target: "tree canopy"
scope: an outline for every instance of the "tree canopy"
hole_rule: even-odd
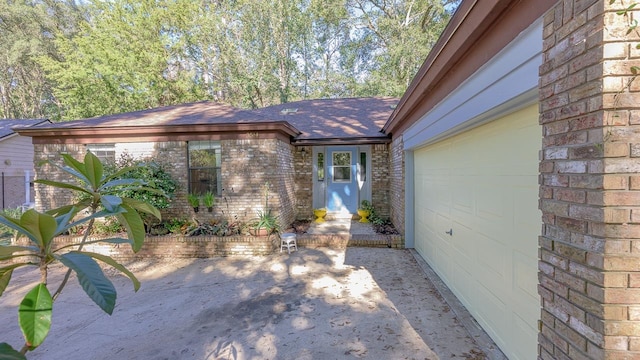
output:
[[[22,118],[47,117],[53,120],[76,119],[208,99],[246,108],[254,108],[304,99],[361,96],[401,96],[447,23],[459,0],[124,0],[52,0],[8,1],[0,5],[0,46],[4,55],[0,59],[0,118]]]

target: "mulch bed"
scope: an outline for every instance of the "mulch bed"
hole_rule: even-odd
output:
[[[376,233],[386,235],[395,235],[400,234],[391,223],[387,221],[387,223],[379,225],[374,224],[373,227]],[[303,234],[307,233],[309,228],[311,224],[311,220],[296,220],[291,224],[292,232],[295,232],[297,234]]]

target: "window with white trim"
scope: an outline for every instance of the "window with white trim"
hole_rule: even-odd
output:
[[[351,152],[332,152],[333,162],[333,182],[351,182],[351,169],[352,171],[351,162]]]
[[[189,193],[201,195],[209,191],[220,197],[222,191],[221,172],[221,147],[219,141],[188,141],[188,148],[189,178]]]
[[[115,151],[115,143],[105,143],[103,144],[86,144],[85,146],[87,151],[90,152],[100,159],[103,164],[107,163],[111,163],[115,162],[116,158]]]

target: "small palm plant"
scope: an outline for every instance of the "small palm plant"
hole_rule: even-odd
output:
[[[215,201],[215,197],[213,193],[214,192],[208,191],[203,195],[203,198],[202,198],[204,206],[207,207],[208,211],[208,212],[212,212]]]
[[[111,266],[130,278],[136,292],[141,284],[132,273],[109,256],[82,250],[85,245],[100,242],[115,244],[129,243],[135,253],[142,247],[145,236],[144,224],[139,212],[150,214],[160,219],[160,213],[156,208],[144,202],[112,195],[127,189],[141,189],[157,192],[136,179],[116,179],[131,168],[125,168],[110,176],[104,176],[102,162],[94,155],[88,152],[82,163],[69,155],[63,155],[64,166],[50,164],[75,178],[76,184],[45,180],[37,180],[36,182],[64,189],[69,189],[83,194],[78,202],[45,212],[29,209],[17,219],[0,213],[0,223],[28,239],[28,245],[21,245],[17,241],[9,245],[0,245],[0,259],[3,263],[0,268],[0,297],[8,285],[14,270],[21,267],[34,266],[40,270],[40,282],[26,294],[19,306],[19,324],[25,339],[25,345],[18,351],[6,343],[0,343],[0,359],[26,359],[25,354],[41,345],[48,334],[52,322],[53,303],[63,290],[72,272],[75,272],[82,288],[93,301],[106,313],[111,314],[114,310],[117,293],[112,283],[105,275],[96,260]],[[96,219],[115,216],[127,231],[127,239],[118,237],[101,240],[87,240]],[[63,245],[58,246],[54,241],[55,237],[81,224],[87,224],[87,230],[79,244]],[[47,287],[49,266],[56,261],[69,268],[53,296]]]
[[[196,211],[196,214],[199,210],[200,201],[200,197],[197,194],[193,193],[189,193],[187,196],[187,200],[188,202],[192,207],[195,213]]]

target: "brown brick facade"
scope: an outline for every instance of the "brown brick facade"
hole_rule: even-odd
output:
[[[395,138],[389,146],[390,148],[390,174],[389,178],[390,186],[390,217],[396,229],[403,235],[405,231],[405,174],[404,147],[403,139],[400,136]]]
[[[371,146],[372,188],[372,204],[380,217],[385,219],[390,217],[390,201],[389,197],[390,191],[389,186],[390,182],[389,169],[389,153],[387,144],[376,144]]]
[[[72,182],[72,177],[56,168],[53,164],[62,166],[62,158],[61,154],[68,154],[77,159],[83,159],[85,152],[85,146],[80,144],[65,144],[61,145],[51,144],[34,144],[35,179],[43,179],[62,182]],[[41,211],[55,208],[72,203],[74,199],[74,195],[72,191],[35,183],[34,187],[35,191],[35,206],[37,210]]]
[[[542,305],[539,342],[539,358],[544,359],[623,359],[640,358],[640,318],[637,313],[640,296],[640,246],[640,197],[637,192],[640,167],[635,150],[640,129],[638,106],[640,84],[636,81],[626,88],[631,76],[630,68],[639,56],[634,44],[625,38],[627,19],[614,13],[624,5],[617,2],[611,5],[609,0],[559,1],[544,17],[544,57],[540,72],[540,121],[544,133],[540,166],[540,207],[542,211],[543,227],[540,239],[539,290]]]
[[[294,177],[293,146],[278,139],[221,140],[222,196],[217,197],[213,212],[200,211],[196,215],[187,201],[188,181],[187,142],[181,141],[159,142],[153,144],[153,160],[160,162],[178,184],[170,209],[163,210],[163,218],[189,218],[194,217],[204,222],[214,219],[248,222],[256,218],[258,211],[263,211],[265,206],[265,191],[268,187],[268,205],[280,219],[282,227],[292,223],[296,215],[296,206]],[[62,164],[61,153],[67,153],[81,160],[87,150],[83,144],[47,145],[36,144],[35,149],[35,159],[37,176],[44,179],[69,182],[71,178],[49,164],[40,164],[44,159],[58,164]],[[61,191],[48,186],[36,184],[36,205],[38,209],[49,209],[69,203],[73,200],[73,193],[66,191]]]
[[[299,146],[294,150],[295,188],[295,197],[296,201],[295,214],[295,219],[313,219],[313,155],[311,146]]]

